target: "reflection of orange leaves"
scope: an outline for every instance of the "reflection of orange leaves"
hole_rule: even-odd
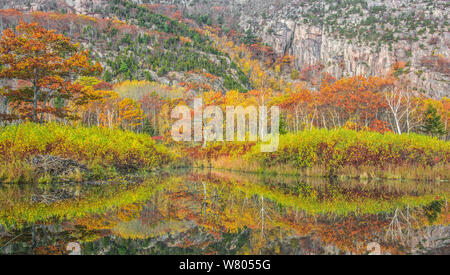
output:
[[[140,217],[140,212],[143,206],[136,204],[122,206],[121,208],[110,211],[104,214],[90,215],[75,219],[75,223],[86,228],[90,230],[110,230],[114,227],[120,222],[127,222]]]
[[[56,245],[52,245],[37,247],[33,249],[35,255],[62,255],[66,254],[66,251],[65,246],[63,241],[59,241]]]
[[[358,242],[364,244],[373,237],[376,232],[381,232],[383,235],[389,222],[388,220],[379,220],[376,216],[350,217],[346,217],[342,222],[334,222],[332,227],[326,222],[318,222],[312,217],[304,217],[300,220],[296,219],[294,211],[291,211],[290,215],[284,218],[283,219],[287,226],[294,228],[298,234],[305,235],[311,235],[326,244],[336,245],[337,247],[345,252],[349,252],[361,254],[366,253],[366,247],[363,245],[358,246]],[[383,243],[383,248],[391,250],[395,248]],[[371,221],[364,223],[360,221]]]

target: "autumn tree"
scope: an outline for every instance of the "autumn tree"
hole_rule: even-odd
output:
[[[295,88],[295,92],[282,96],[272,100],[272,105],[279,105],[286,114],[286,119],[292,121],[292,130],[295,132],[302,130],[306,125],[311,125],[312,127],[313,117],[309,114],[314,113],[314,97],[312,93],[308,90],[300,85],[297,86],[300,86]]]
[[[79,106],[75,104],[69,104],[69,108],[71,108],[71,112],[76,113],[83,123],[89,126],[97,125],[97,127],[106,126],[112,129],[115,124],[117,113],[117,108],[120,97],[116,92],[112,91],[112,85],[93,77],[81,77],[75,82],[82,85],[85,89],[89,90],[89,93],[94,96],[88,103],[82,106]]]
[[[142,125],[142,121],[144,117],[143,112],[138,103],[132,99],[128,98],[125,98],[118,102],[118,122],[123,128],[132,130]]]
[[[69,38],[52,30],[48,30],[35,23],[28,23],[22,22],[13,30],[8,28],[4,31],[0,40],[0,78],[11,83],[18,80],[23,81],[27,84],[20,87],[16,85],[7,85],[2,93],[9,101],[18,118],[43,123],[46,113],[61,118],[74,118],[67,107],[60,102],[71,101],[78,105],[87,103],[91,96],[89,91],[75,81],[78,76],[95,75],[101,73],[102,69],[98,63],[92,64],[87,51],[80,51],[78,44],[72,44]]]
[[[144,132],[152,133],[152,135],[157,133],[158,125],[157,126],[159,114],[164,103],[164,99],[156,93],[154,91],[153,93],[144,95],[140,101],[141,107],[145,114],[146,114],[146,118],[144,122],[143,128]]]
[[[382,92],[391,84],[390,80],[376,77],[372,77],[366,78],[362,76],[353,76],[355,77],[344,78],[322,88],[319,94],[319,103],[324,111],[328,111],[330,117],[334,126],[343,126],[349,119],[362,126],[367,126],[375,119],[380,112],[386,108],[386,104]]]

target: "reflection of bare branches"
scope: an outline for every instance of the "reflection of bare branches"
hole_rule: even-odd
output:
[[[410,244],[412,236],[412,222],[417,222],[414,217],[410,215],[410,210],[409,205],[406,210],[406,215],[397,207],[394,213],[394,215],[388,227],[388,229],[385,235],[386,240],[394,241],[398,241],[402,244]]]
[[[388,229],[385,236],[386,240],[390,239],[391,240],[400,240],[402,243],[404,238],[403,237],[402,226],[399,220],[399,210],[400,209],[396,208],[394,215],[390,224],[389,225]]]
[[[258,225],[261,225],[261,236],[264,236],[264,228],[265,214],[264,203],[264,199],[263,195],[260,195],[261,206],[260,215],[261,213],[260,220],[258,223]]]
[[[265,212],[264,207],[264,198],[262,194],[261,197],[261,223],[262,229],[261,228],[261,233],[264,237],[264,216]]]
[[[202,182],[204,195],[204,199],[202,203],[203,220],[204,225],[206,221],[207,211],[207,192],[206,183],[204,182]]]
[[[246,194],[245,197],[244,197],[242,206],[241,210],[242,212],[247,205],[248,203],[248,199]]]
[[[75,194],[69,191],[62,189],[58,190],[48,192],[41,194],[33,194],[32,197],[32,202],[35,202],[49,204],[67,199],[71,199],[71,198],[75,197]]]
[[[24,235],[24,233],[22,233],[14,237],[8,241],[1,247],[0,246],[0,250],[2,250],[6,247],[7,247],[8,244],[20,237]]]
[[[273,214],[274,216],[273,209],[269,208],[265,208],[264,203],[264,197],[265,196],[261,195],[259,196],[259,200],[257,196],[255,196],[256,202],[260,202],[261,207],[259,211],[260,215],[258,225],[261,225],[261,234],[263,237],[265,233],[265,229],[266,221],[273,222],[274,222],[274,219],[272,218]],[[269,202],[270,204],[270,199]]]

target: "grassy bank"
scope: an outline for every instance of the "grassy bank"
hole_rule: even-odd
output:
[[[311,176],[335,176],[359,178],[409,179],[432,180],[450,180],[450,142],[444,141],[426,136],[414,134],[395,135],[390,133],[380,134],[375,132],[357,131],[342,129],[331,130],[319,129],[281,136],[278,151],[270,153],[261,153],[259,143],[243,154],[219,155],[212,163],[213,167],[231,170],[275,174],[301,174]]]
[[[156,169],[175,161],[179,157],[160,144],[156,144],[148,135],[115,129],[76,127],[60,125],[55,123],[47,124],[24,123],[19,125],[7,126],[0,129],[0,180],[10,182],[24,182],[31,181],[36,177],[34,169],[30,164],[30,159],[37,155],[51,155],[75,160],[87,166],[90,170],[93,176],[102,177],[120,170],[144,169],[149,170]],[[75,178],[81,178],[85,175],[74,175]]]

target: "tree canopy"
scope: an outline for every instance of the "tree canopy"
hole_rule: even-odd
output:
[[[15,29],[5,29],[0,40],[0,79],[6,80],[8,83],[2,93],[10,102],[14,115],[9,117],[43,123],[46,113],[60,118],[65,117],[72,118],[71,114],[65,104],[60,103],[71,100],[77,104],[85,104],[92,95],[81,84],[74,82],[78,76],[98,75],[102,70],[101,64],[91,62],[87,51],[80,51],[78,44],[71,43],[69,38],[52,30],[47,30],[36,23],[21,22]]]

